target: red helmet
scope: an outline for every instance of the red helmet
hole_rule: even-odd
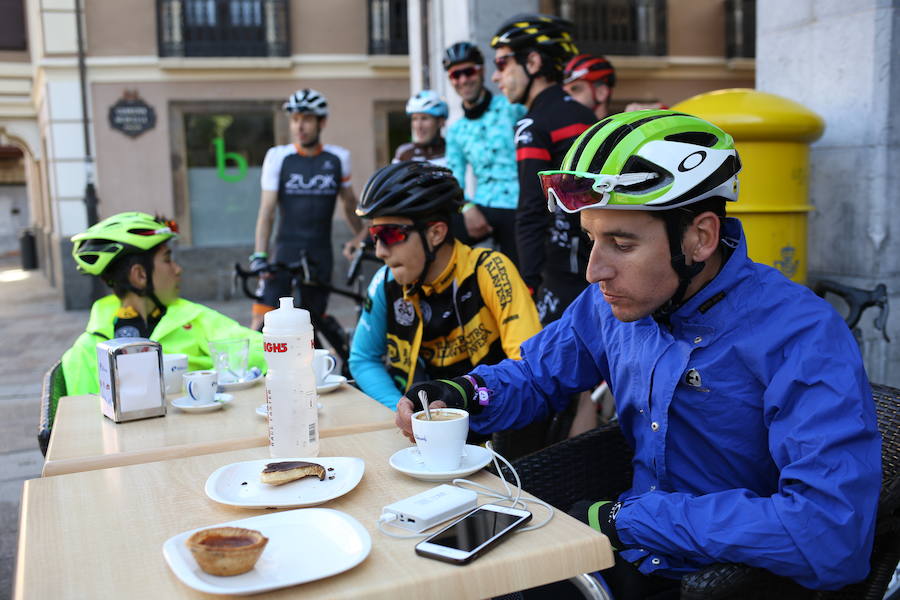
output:
[[[579,54],[568,61],[564,68],[563,77],[563,83],[567,84],[577,80],[584,80],[590,82],[599,82],[613,88],[615,84],[615,70],[609,61],[604,56],[594,56],[587,54]]]

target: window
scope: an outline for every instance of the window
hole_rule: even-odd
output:
[[[288,23],[288,0],[157,0],[158,16],[159,50],[160,56],[199,57],[283,56],[289,56]]]
[[[755,58],[756,0],[726,0],[725,6],[726,18],[726,58]]]
[[[666,0],[556,0],[557,14],[575,24],[575,41],[580,51],[593,54],[661,56],[667,54],[666,23]]]
[[[407,9],[407,0],[368,0],[369,39],[369,54],[392,54],[403,55],[408,54]]]
[[[261,166],[266,153],[276,140],[276,116],[281,114],[271,102],[230,102],[199,104],[201,103],[173,103],[173,115],[182,126],[175,134],[172,141],[176,156],[175,185],[178,222],[189,223],[190,244],[195,247],[252,245],[259,204]]]
[[[24,7],[24,0],[0,0],[0,50],[17,51],[22,51],[27,50],[27,42],[26,25]]]

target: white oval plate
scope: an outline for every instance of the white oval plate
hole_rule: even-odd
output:
[[[364,474],[365,464],[364,459],[352,457],[308,457],[304,458],[269,458],[233,463],[219,468],[208,477],[205,487],[206,495],[211,499],[222,504],[253,509],[280,508],[292,508],[314,506],[342,496],[356,487]],[[282,461],[303,461],[317,463],[326,468],[326,479],[321,481],[314,477],[309,477],[278,486],[266,484],[260,481],[261,472],[267,464]]]
[[[480,446],[467,444],[465,448],[466,453],[462,460],[460,467],[454,471],[440,472],[430,471],[424,464],[416,446],[407,447],[393,454],[389,459],[389,463],[394,469],[417,479],[430,482],[445,481],[467,476],[480,470],[489,464],[493,458],[491,452],[485,448]]]
[[[322,384],[317,386],[317,393],[322,394],[329,393],[337,389],[347,381],[346,377],[336,374],[329,374]]]
[[[249,370],[247,376],[243,379],[238,381],[226,383],[220,383],[218,386],[219,391],[233,391],[248,388],[254,385],[263,379],[264,377],[261,371],[258,367],[254,367]]]
[[[224,405],[230,403],[234,397],[230,394],[222,393],[216,393],[214,402],[208,403],[199,403],[192,400],[187,396],[183,396],[172,400],[171,405],[187,413],[203,413],[210,412],[221,409]]]
[[[332,576],[358,566],[371,552],[371,537],[364,527],[351,516],[333,509],[315,508],[274,513],[209,526],[227,526],[247,528],[259,531],[269,540],[259,560],[251,571],[240,575],[226,577],[210,575],[201,570],[185,544],[185,540],[195,532],[210,527],[204,527],[181,533],[163,543],[163,553],[166,561],[173,572],[184,584],[198,591],[214,594],[253,594],[308,582]]]

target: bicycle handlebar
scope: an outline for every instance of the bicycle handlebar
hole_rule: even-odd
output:
[[[886,329],[889,310],[888,299],[885,283],[878,284],[873,290],[866,290],[845,285],[829,280],[819,280],[814,287],[814,292],[824,299],[825,293],[832,293],[842,298],[848,304],[848,313],[845,320],[851,329],[857,326],[863,312],[867,308],[874,306],[879,307],[880,311],[874,322],[874,327],[881,331],[885,341],[890,342]]]
[[[330,284],[317,281],[311,278],[309,264],[303,252],[299,261],[287,264],[277,262],[271,264],[266,268],[253,271],[244,269],[239,262],[234,264],[235,274],[235,280],[240,279],[242,292],[249,298],[258,302],[262,301],[262,297],[251,291],[249,287],[248,280],[254,277],[258,277],[263,273],[271,273],[286,272],[295,277],[299,275],[295,284],[322,288],[328,291],[348,298],[361,305],[366,298],[354,292],[335,287]]]

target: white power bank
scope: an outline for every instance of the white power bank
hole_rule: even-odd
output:
[[[386,506],[382,509],[382,516],[393,514],[397,518],[390,524],[415,532],[420,532],[475,508],[477,503],[477,492],[446,484],[442,485]]]

